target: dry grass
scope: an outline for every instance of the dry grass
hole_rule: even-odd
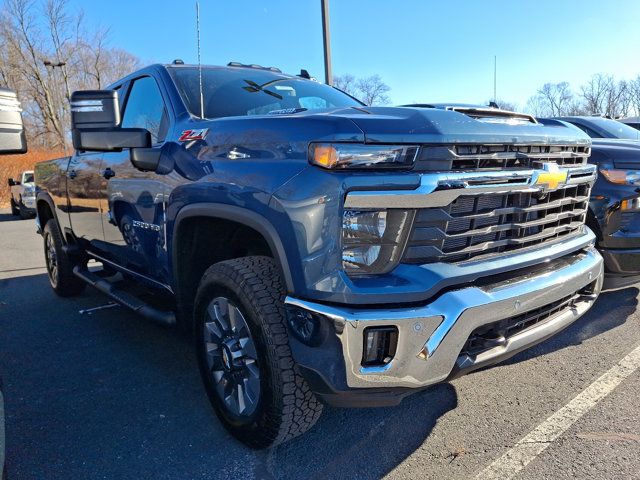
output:
[[[64,156],[63,152],[50,151],[44,150],[30,150],[27,154],[17,155],[0,156],[0,207],[9,207],[10,191],[8,184],[8,178],[18,179],[22,171],[29,170],[33,170],[36,163]]]

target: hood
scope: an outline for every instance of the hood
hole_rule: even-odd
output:
[[[594,163],[600,163],[604,162],[611,163],[617,168],[640,168],[640,141],[612,139],[593,139],[592,148],[592,154],[591,158]]]
[[[306,145],[310,142],[358,142],[392,144],[486,144],[591,145],[591,139],[583,131],[559,121],[543,124],[529,116],[495,109],[491,110],[473,107],[454,110],[439,108],[405,107],[350,107],[321,110],[297,111],[281,111],[276,114],[265,115],[229,117],[194,123],[191,128],[209,128],[209,137],[213,144],[221,145],[235,143],[291,143],[300,142]]]
[[[368,143],[474,143],[531,144],[569,144],[588,145],[591,141],[587,135],[560,123],[551,125],[538,124],[531,116],[498,110],[469,108],[457,110],[437,108],[407,107],[363,107],[343,110],[335,113],[352,121],[362,130]]]

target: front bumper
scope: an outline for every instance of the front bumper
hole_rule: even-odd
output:
[[[626,287],[640,282],[640,248],[635,249],[628,249],[614,250],[604,249],[600,251],[603,257],[606,268],[606,274],[603,288],[608,289],[614,289]]]
[[[295,359],[319,395],[330,399],[345,394],[357,392],[364,394],[371,388],[372,397],[382,394],[384,389],[412,389],[421,388],[500,361],[553,335],[572,323],[591,307],[602,287],[603,269],[602,256],[591,246],[582,250],[528,269],[515,272],[504,278],[497,277],[443,293],[434,301],[426,305],[401,308],[365,309],[330,306],[289,297],[285,301],[290,308],[301,308],[324,319],[329,332],[321,346],[311,347],[292,337],[292,348]],[[567,306],[511,336],[498,346],[472,356],[462,353],[472,332],[482,327],[529,312],[540,311],[550,305],[567,299],[573,299]],[[398,341],[395,356],[387,365],[376,367],[361,366],[364,346],[364,329],[373,326],[395,326],[398,330]]]
[[[36,208],[36,200],[35,196],[33,197],[22,197],[22,204],[26,209],[30,211],[35,212]]]

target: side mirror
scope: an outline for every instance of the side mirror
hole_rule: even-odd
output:
[[[120,128],[121,119],[117,92],[113,90],[88,90],[74,92],[71,97],[72,142],[75,149],[82,151],[120,151],[125,148],[145,148],[151,146],[151,135],[146,129],[138,128]]]
[[[8,183],[9,187],[11,187],[16,185],[16,183],[13,178],[8,178]]]
[[[105,152],[120,151],[125,148],[145,148],[151,146],[151,136],[148,130],[140,128],[99,128],[101,129],[81,130],[76,129],[72,131],[72,138],[74,149],[81,151],[100,151]]]
[[[15,93],[9,89],[0,88],[0,154],[13,154],[26,153],[27,149],[27,144],[23,124],[20,104]]]

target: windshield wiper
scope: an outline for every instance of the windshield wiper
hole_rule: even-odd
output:
[[[240,88],[252,93],[259,92],[261,91],[278,99],[282,101],[283,97],[277,93],[266,89],[265,87],[275,82],[271,81],[266,83],[262,85],[256,83],[250,80],[243,80],[248,85]]]

